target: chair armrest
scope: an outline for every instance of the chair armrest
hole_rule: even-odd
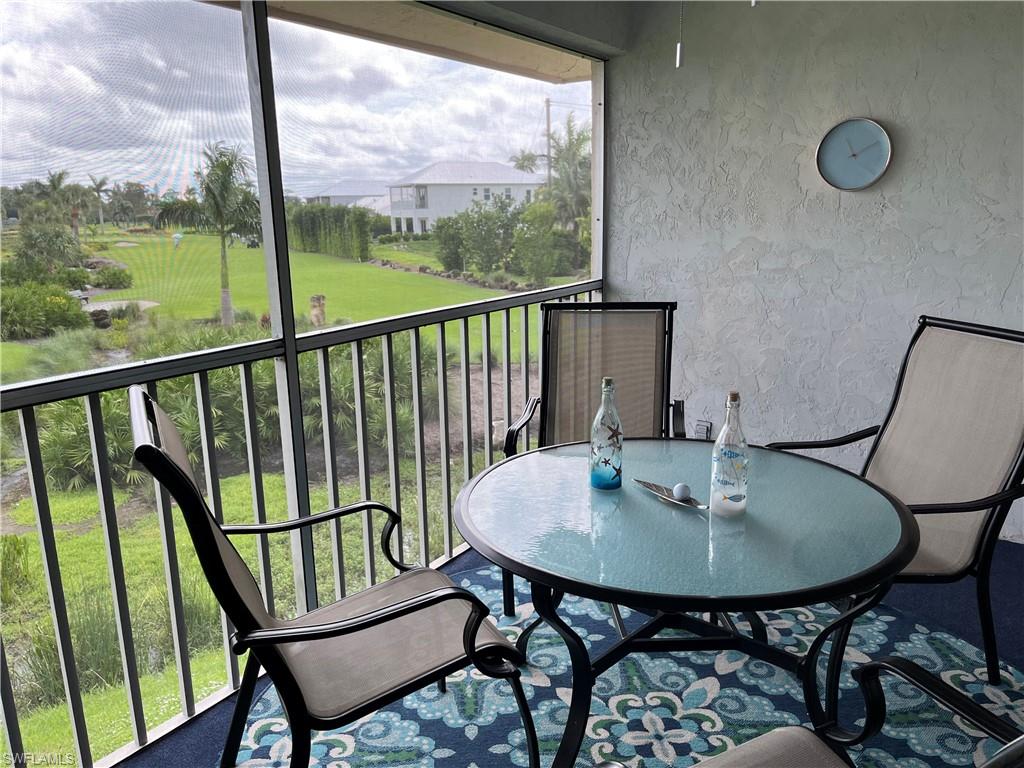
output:
[[[890,656],[863,664],[853,670],[852,674],[860,687],[865,700],[866,711],[863,729],[858,733],[853,733],[834,727],[824,731],[824,736],[830,740],[848,746],[856,745],[878,733],[883,727],[886,716],[886,702],[880,679],[881,672],[893,674],[909,682],[927,694],[939,704],[968,721],[991,737],[1005,744],[1022,735],[1018,730],[936,676],[910,660]]]
[[[539,396],[529,398],[522,414],[519,418],[508,427],[503,445],[503,452],[506,458],[516,454],[518,450],[518,445],[519,435],[533,417],[541,401]]]
[[[671,401],[669,406],[671,415],[672,431],[671,436],[677,438],[686,438],[684,415],[685,402],[681,399],[676,399]]]
[[[813,441],[783,442],[769,443],[764,447],[779,450],[810,449],[822,449],[842,446],[853,443],[877,434],[880,430],[880,425],[876,425],[839,437],[830,439]]]
[[[909,510],[915,514],[954,513],[976,511],[986,509],[1019,499],[1024,497],[1024,483],[1010,488],[995,494],[977,499],[963,502],[918,504],[908,505]]]
[[[367,510],[383,511],[387,516],[388,520],[381,532],[381,548],[387,560],[399,571],[410,571],[414,566],[399,561],[394,555],[391,549],[391,534],[401,522],[400,515],[388,506],[376,501],[364,500],[348,505],[331,509],[305,517],[286,520],[281,522],[222,526],[222,531],[227,535],[254,534],[265,534],[289,531]]]
[[[488,614],[487,606],[473,593],[461,587],[451,586],[441,588],[401,601],[389,606],[337,621],[318,624],[255,630],[247,633],[238,633],[233,644],[234,651],[239,654],[250,648],[287,643],[320,640],[352,634],[434,606],[446,601],[461,600],[469,605],[469,612],[463,634],[464,645],[467,657],[482,671],[494,677],[505,677],[515,674],[516,668],[513,662],[501,654],[504,649],[497,647],[478,650],[476,646],[477,632]]]

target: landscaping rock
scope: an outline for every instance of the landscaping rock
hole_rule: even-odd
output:
[[[104,308],[100,308],[98,309],[94,309],[89,312],[90,316],[95,327],[101,329],[106,329],[112,326],[110,312]]]

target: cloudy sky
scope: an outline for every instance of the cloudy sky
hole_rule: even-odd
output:
[[[0,180],[5,186],[44,176],[49,169],[68,169],[72,181],[87,181],[87,174],[140,181],[163,190],[188,186],[204,144],[219,139],[251,150],[253,142],[243,58],[241,22],[239,13],[186,0],[151,2],[6,2],[0,27]],[[572,111],[583,121],[589,120],[590,83],[554,85],[280,21],[270,23],[284,183],[295,194],[312,195],[342,179],[392,180],[440,159],[475,159],[505,162],[520,147],[543,151],[545,96],[561,103],[551,110],[556,125]]]

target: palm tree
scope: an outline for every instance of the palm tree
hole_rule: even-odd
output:
[[[97,179],[91,174],[89,174],[90,183],[92,190],[96,197],[98,202],[98,210],[99,230],[102,235],[104,228],[104,211],[103,207],[104,203],[103,197],[109,190],[107,185],[108,177],[104,176]]]
[[[229,146],[220,141],[204,147],[202,165],[194,172],[198,197],[188,197],[163,204],[158,215],[158,222],[211,230],[218,235],[220,243],[221,320],[223,325],[230,326],[234,321],[229,281],[227,246],[230,234],[254,235],[259,232],[260,222],[259,204],[250,177],[252,169],[250,160],[243,155],[239,146]]]
[[[591,196],[590,130],[577,127],[571,112],[566,121],[563,135],[551,135],[553,177],[550,194],[555,207],[559,224],[578,235],[580,219],[589,215]]]
[[[63,204],[63,195],[65,186],[69,172],[63,169],[55,171],[48,171],[45,186],[45,191],[47,198],[57,204]]]
[[[522,149],[509,158],[509,162],[513,163],[514,167],[519,170],[530,173],[535,173],[537,169],[537,165],[540,157],[535,153],[526,149]]]

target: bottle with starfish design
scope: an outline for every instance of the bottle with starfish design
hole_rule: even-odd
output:
[[[590,447],[590,483],[593,488],[601,490],[616,490],[622,487],[622,457],[623,435],[621,423],[615,403],[614,392],[614,380],[610,377],[603,377],[602,382],[602,402],[593,422]]]

